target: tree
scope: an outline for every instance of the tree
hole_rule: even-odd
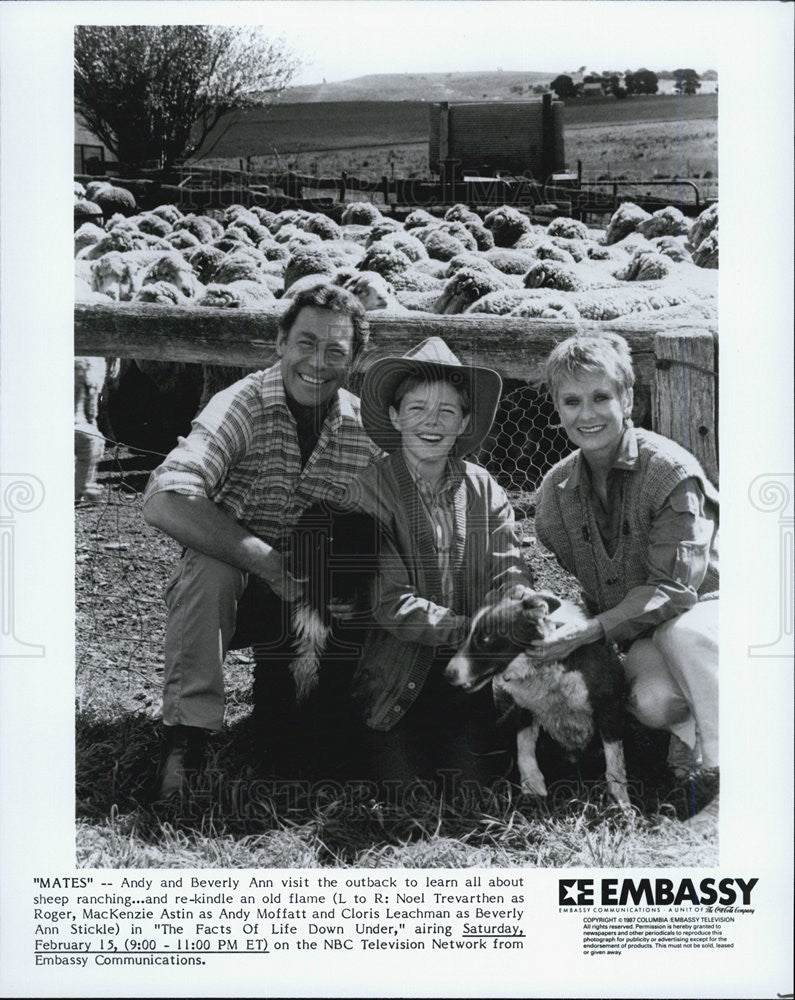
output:
[[[154,160],[164,168],[196,151],[225,114],[234,109],[270,104],[284,90],[298,70],[298,61],[280,40],[269,41],[258,28],[188,25],[159,26],[76,26],[74,40],[74,76],[75,110],[88,128],[124,163],[135,165]]]
[[[679,94],[695,94],[701,85],[700,77],[696,71],[692,69],[677,69],[674,71],[675,89]]]
[[[643,94],[654,94],[658,92],[658,79],[657,74],[644,68],[640,68],[634,75],[634,81],[636,89],[636,93]]]
[[[564,100],[568,98],[576,96],[577,90],[571,77],[562,73],[554,79],[550,84],[550,89],[554,91],[560,100]]]

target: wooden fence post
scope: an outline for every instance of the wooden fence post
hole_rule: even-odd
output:
[[[718,485],[718,415],[717,411],[718,383],[715,340],[710,332],[703,330],[680,330],[658,332],[655,336],[655,368],[653,414],[653,426],[656,431],[678,442],[698,458],[708,476],[714,484]]]

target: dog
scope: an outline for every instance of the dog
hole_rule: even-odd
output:
[[[297,651],[290,667],[295,684],[297,703],[305,702],[318,685],[321,660],[334,631],[335,655],[344,659],[348,649],[352,663],[358,658],[362,628],[369,619],[374,582],[378,567],[380,528],[375,518],[361,511],[342,508],[331,503],[313,504],[304,511],[291,533],[287,557],[290,570],[303,584],[303,596],[291,608],[292,629],[296,637]]]
[[[445,676],[449,683],[471,692],[493,681],[496,701],[508,699],[526,713],[517,732],[517,755],[522,792],[543,798],[547,795],[546,783],[535,756],[541,727],[568,752],[581,753],[598,732],[604,750],[608,791],[622,810],[629,807],[622,737],[623,723],[623,668],[613,647],[603,642],[583,645],[562,661],[541,662],[533,659],[528,650],[530,642],[550,636],[558,625],[582,614],[573,603],[518,585],[504,594],[495,594],[474,616],[468,637],[446,667]]]

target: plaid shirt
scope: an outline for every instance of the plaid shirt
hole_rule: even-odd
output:
[[[406,463],[431,524],[433,539],[436,550],[442,590],[442,603],[449,607],[453,605],[454,582],[451,564],[451,555],[455,534],[455,519],[454,498],[463,474],[453,475],[449,464],[439,485],[436,490]]]
[[[286,535],[303,511],[315,501],[339,501],[349,481],[382,454],[361,427],[359,399],[341,388],[330,408],[315,448],[302,469],[295,421],[287,405],[280,362],[268,369],[254,373],[215,395],[193,422],[189,435],[180,441],[152,475],[145,491],[144,502],[157,492],[169,491],[188,496],[206,496],[247,529],[278,549],[284,548]]]

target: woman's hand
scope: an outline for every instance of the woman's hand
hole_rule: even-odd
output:
[[[530,644],[529,651],[534,659],[543,660],[554,660],[563,659],[581,646],[604,638],[604,631],[598,619],[593,618],[569,623],[560,626],[555,633],[545,639],[535,641]]]

